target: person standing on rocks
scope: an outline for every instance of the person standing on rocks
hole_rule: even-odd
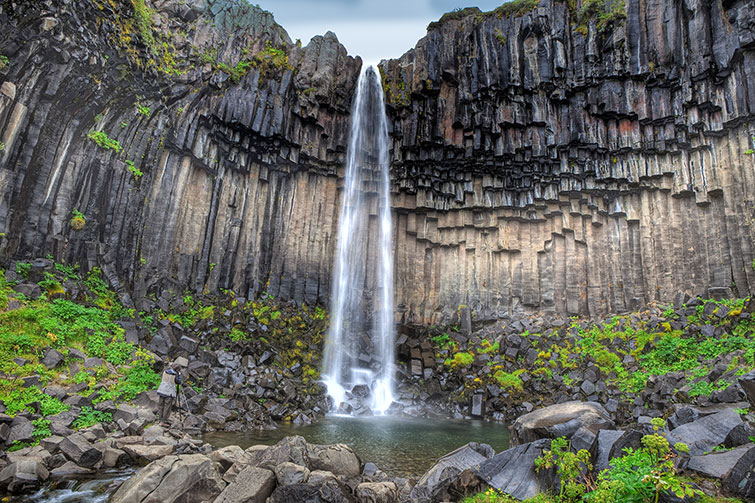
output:
[[[157,391],[159,398],[159,415],[162,426],[168,426],[169,417],[172,411],[173,404],[177,396],[177,389],[180,382],[180,369],[177,363],[171,365],[167,365],[162,375],[162,379]]]

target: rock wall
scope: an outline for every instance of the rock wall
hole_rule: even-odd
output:
[[[744,296],[755,289],[755,274],[752,269],[755,208],[755,156],[751,155],[755,126],[755,0],[674,1],[626,0],[626,21],[601,31],[596,20],[585,23],[563,1],[541,0],[537,8],[517,18],[476,13],[439,23],[407,55],[381,65],[392,118],[397,318],[405,322],[432,323],[450,320],[460,304],[470,305],[478,318],[517,312],[592,314],[620,311],[655,300],[669,301],[678,292]],[[228,0],[147,0],[147,21],[141,21],[131,0],[78,0],[35,2],[0,1],[0,53],[9,59],[0,69],[0,253],[6,257],[52,256],[100,267],[119,289],[138,298],[167,291],[232,289],[250,296],[265,291],[279,298],[311,303],[327,302],[351,99],[361,64],[329,33],[301,48],[264,11]],[[119,143],[104,148],[88,136],[94,130]],[[84,229],[74,230],[70,222],[74,208],[86,216]]]
[[[337,207],[338,173],[342,170],[351,98],[362,61],[349,57],[332,32],[314,39],[305,47],[293,43],[268,12],[227,0],[209,0],[190,4],[174,0],[147,2],[152,8],[152,45],[141,36],[130,0],[73,0],[66,2],[1,2],[0,23],[11,28],[1,36],[0,50],[10,61],[0,73],[0,137],[5,144],[0,156],[0,229],[4,234],[0,248],[6,256],[20,257],[51,254],[58,260],[73,260],[101,266],[111,280],[140,296],[168,291],[233,289],[250,297],[262,291],[311,304],[327,301]],[[103,148],[87,136],[97,130],[120,143],[121,150]],[[83,230],[72,230],[70,220],[74,208],[83,213],[87,221]],[[144,176],[132,175],[128,162]]]
[[[536,8],[520,17],[473,12],[436,24],[411,52],[382,66],[394,124],[393,172],[396,185],[398,295],[407,319],[427,322],[445,318],[460,304],[468,304],[481,316],[518,311],[546,311],[563,315],[620,312],[656,300],[669,302],[678,291],[709,296],[748,295],[755,287],[752,220],[755,215],[755,53],[755,2],[626,0],[626,21],[599,27],[598,19],[586,20],[562,1],[541,0]]]

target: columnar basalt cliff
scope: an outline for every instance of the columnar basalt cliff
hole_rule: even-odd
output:
[[[626,1],[626,19],[607,24],[578,17],[580,2],[541,0],[535,9],[512,16],[470,12],[434,25],[413,51],[381,66],[392,119],[397,304],[401,321],[427,323],[448,320],[461,304],[469,305],[480,318],[515,312],[551,311],[559,315],[619,311],[654,300],[670,301],[677,292],[743,296],[755,289],[755,274],[752,269],[755,208],[755,157],[751,153],[755,120],[755,1]],[[0,251],[7,257],[52,256],[100,266],[125,297],[132,291],[136,302],[154,292],[230,288],[249,296],[265,290],[278,298],[311,304],[328,300],[351,99],[361,65],[329,33],[301,48],[264,11],[230,0],[70,0],[66,2],[16,2],[0,0],[0,55],[0,139]],[[72,210],[83,212],[86,223],[80,231],[71,226]]]
[[[670,301],[678,291],[707,296],[746,295],[755,288],[755,274],[752,270],[755,160],[752,154],[755,126],[755,1],[626,1],[625,19],[605,24],[563,1],[541,0],[535,8],[519,17],[507,16],[504,9],[489,14],[470,9],[434,25],[413,51],[383,66],[386,93],[393,105],[394,129],[393,171],[396,187],[398,292],[409,320],[435,321],[439,310],[467,303],[479,313],[501,314],[513,311],[548,311],[564,314],[619,312],[656,300]]]
[[[145,2],[78,0],[70,2],[2,2],[0,21],[5,27],[0,45],[9,62],[2,71],[3,94],[0,98],[0,121],[4,151],[0,153],[0,228],[5,234],[1,248],[7,256],[52,256],[101,266],[112,281],[128,284],[137,296],[166,291],[233,289],[250,296],[265,290],[277,296],[311,304],[327,301],[337,215],[337,186],[347,140],[350,103],[362,61],[349,57],[332,32],[312,40],[304,49],[294,43],[268,12],[231,0],[210,0],[203,2],[155,1],[144,7]],[[74,208],[85,214],[86,226],[77,232],[69,223]],[[139,23],[140,11],[149,21]],[[102,133],[90,139],[90,131]]]

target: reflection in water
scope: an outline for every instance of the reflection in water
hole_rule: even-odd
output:
[[[204,440],[217,447],[236,445],[246,448],[256,444],[272,445],[284,437],[292,435],[302,435],[309,443],[322,444],[344,443],[352,447],[364,462],[373,462],[382,470],[392,475],[418,478],[441,456],[471,441],[488,443],[499,453],[509,447],[509,430],[504,424],[478,421],[449,421],[410,419],[387,416],[364,418],[329,416],[311,426],[282,426],[276,430],[235,433],[216,432],[205,435]]]

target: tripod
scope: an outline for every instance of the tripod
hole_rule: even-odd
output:
[[[175,398],[178,410],[179,410],[179,418],[181,419],[182,426],[186,418],[186,415],[180,412],[181,410],[185,410],[188,416],[193,416],[189,407],[187,399],[180,384],[176,384],[176,396]]]

